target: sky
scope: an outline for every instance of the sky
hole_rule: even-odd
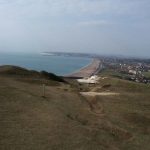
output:
[[[145,57],[150,56],[150,0],[0,0],[0,52],[32,52],[55,51],[75,52],[104,54],[109,55],[116,55],[139,56]]]

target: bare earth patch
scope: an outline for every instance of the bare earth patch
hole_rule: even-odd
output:
[[[81,95],[86,96],[112,96],[121,95],[119,93],[111,92],[80,92]]]

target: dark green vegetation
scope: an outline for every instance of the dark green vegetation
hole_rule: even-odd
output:
[[[41,83],[46,84],[50,84],[51,86],[53,82],[54,86],[56,84],[58,84],[58,82],[66,82],[63,78],[59,77],[52,73],[49,73],[45,71],[38,72],[33,70],[29,70],[19,67],[15,66],[11,66],[8,65],[4,66],[0,66],[0,75],[2,76],[14,78],[18,80],[19,80],[32,83],[43,84]],[[50,83],[51,80],[51,85]]]
[[[112,69],[105,69],[101,71],[100,75],[103,76],[109,76],[121,79],[129,80],[130,76],[127,74],[123,72],[119,72]]]
[[[19,69],[21,73],[20,75],[10,75],[10,71],[8,74],[4,71],[0,70],[0,150],[149,150],[150,146],[150,85],[140,84],[110,77],[104,79],[100,79],[100,83],[96,85],[86,86],[80,85],[73,81],[68,80],[71,84],[67,84],[64,82],[58,82],[40,75],[35,73],[38,76],[30,76],[26,75]],[[81,89],[83,90],[101,92],[115,92],[120,93],[120,95],[110,96],[82,97],[79,93]],[[46,91],[46,98],[42,98],[42,84],[44,80],[47,84]]]

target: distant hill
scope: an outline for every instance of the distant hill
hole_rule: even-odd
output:
[[[61,77],[54,75],[56,74],[45,72],[47,71],[42,71],[40,72],[32,70],[29,70],[21,67],[8,65],[3,65],[5,66],[0,66],[0,75],[8,76],[26,78],[42,79],[44,79],[56,81],[61,82],[65,82],[65,80]]]

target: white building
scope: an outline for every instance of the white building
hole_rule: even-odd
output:
[[[129,73],[132,74],[136,75],[137,73],[137,71],[133,70],[129,70]]]
[[[78,79],[76,80],[80,83],[92,84],[94,84],[98,83],[99,77],[95,75],[88,78]]]

